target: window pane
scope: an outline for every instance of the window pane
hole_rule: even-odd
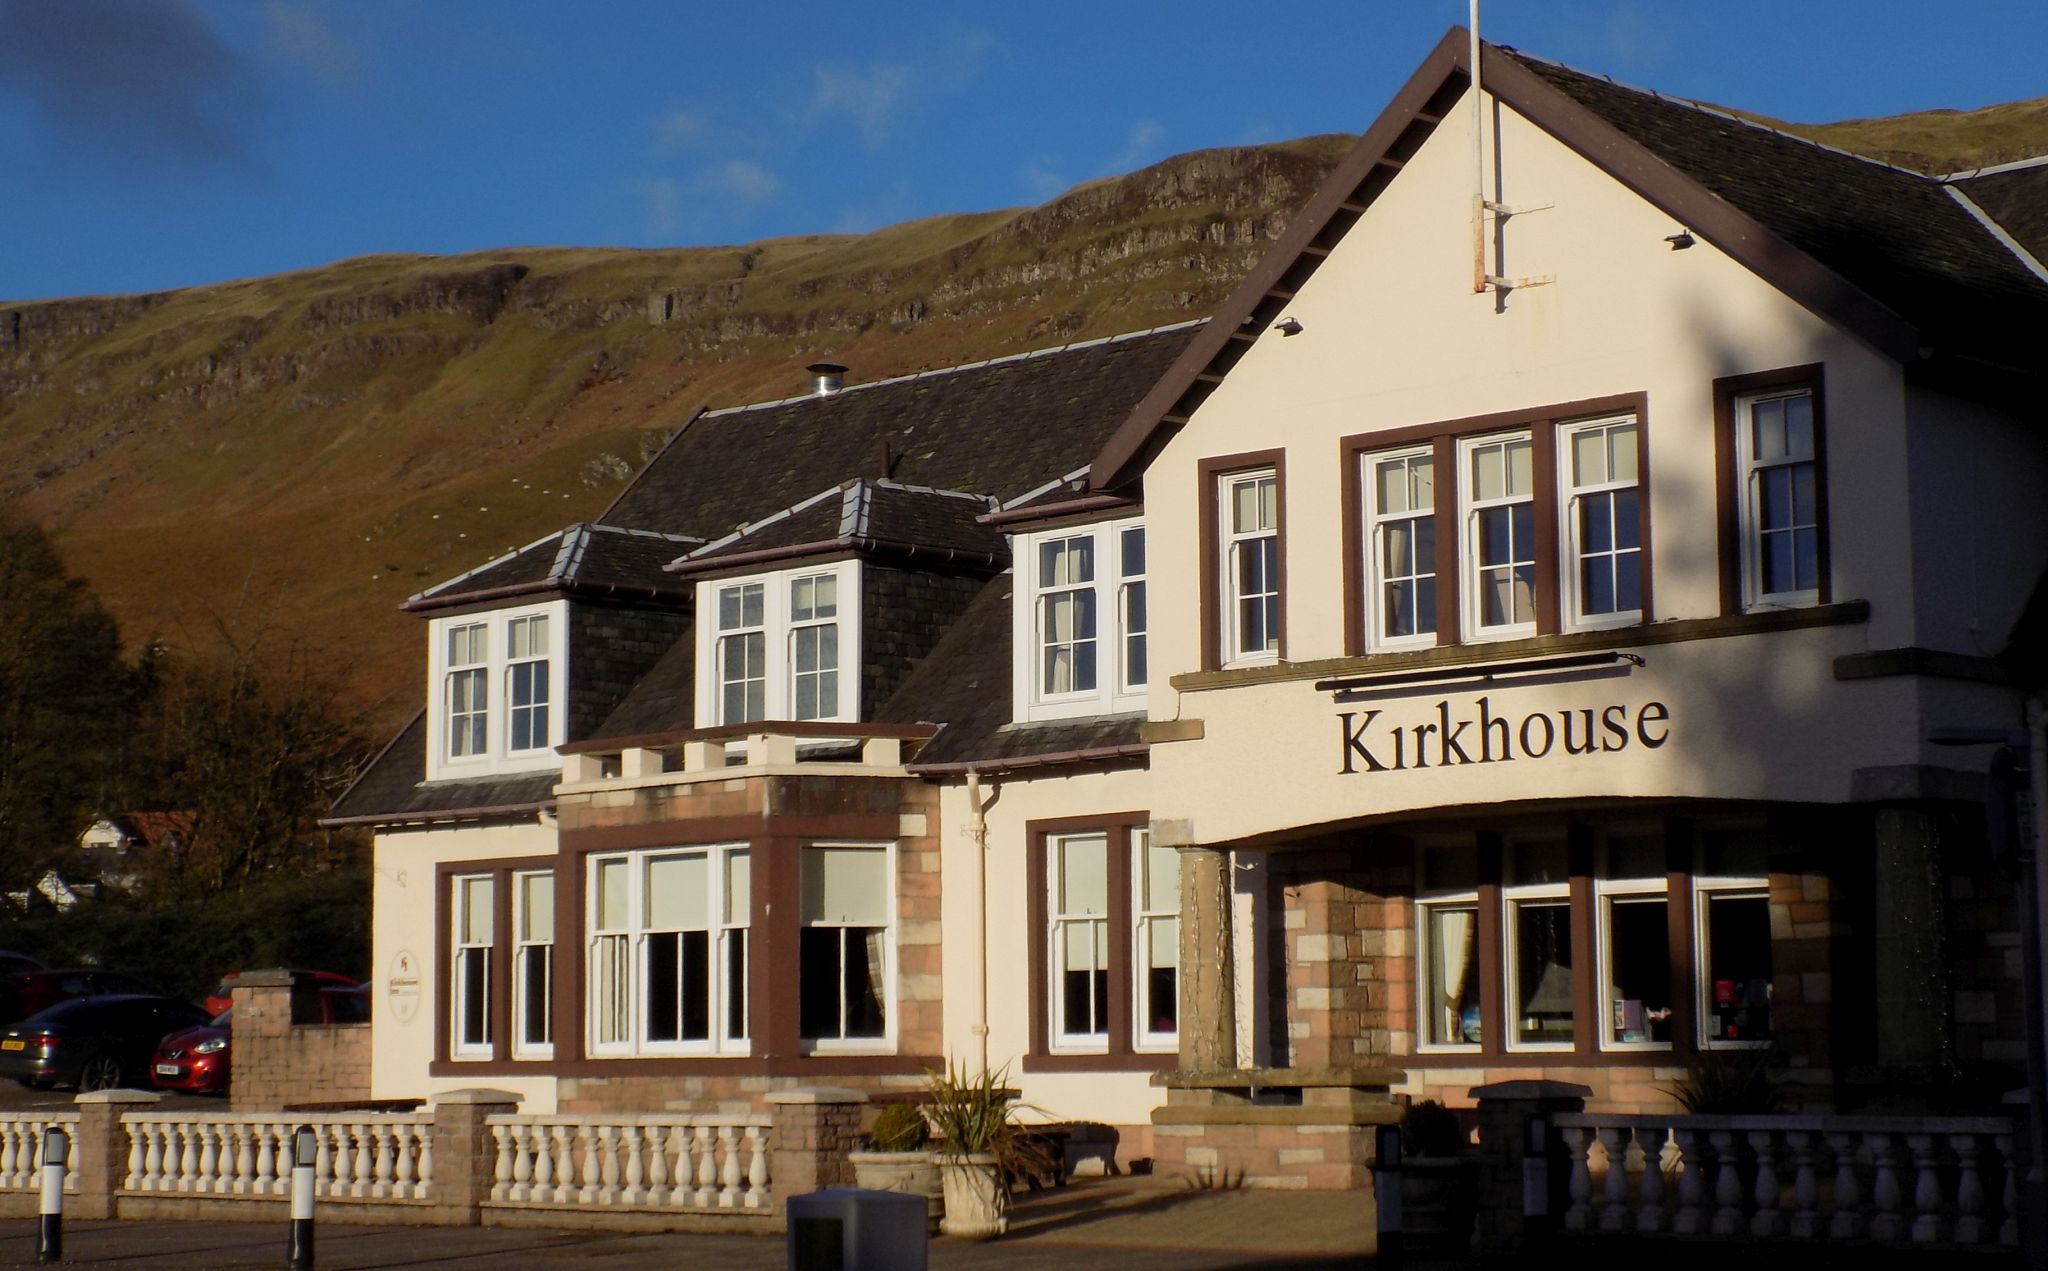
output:
[[[465,1046],[489,1045],[488,1022],[489,975],[488,968],[489,950],[485,948],[463,949],[458,955],[458,974],[461,990],[460,1026],[458,1044]]]
[[[844,938],[845,952],[846,1038],[879,1039],[886,1035],[883,944],[884,934],[880,929],[846,928],[840,931]]]
[[[750,881],[750,851],[728,851],[725,856],[726,880],[726,906],[725,921],[730,924],[747,925],[751,916]]]
[[[747,1014],[748,960],[748,932],[744,929],[733,929],[724,933],[726,945],[726,974],[725,993],[726,1025],[725,1036],[729,1039],[740,1039],[749,1036]]]
[[[1145,533],[1143,526],[1123,529],[1120,534],[1121,556],[1120,573],[1127,578],[1137,577],[1146,574],[1146,556]]]
[[[1753,455],[1757,462],[1772,462],[1784,459],[1788,455],[1783,400],[1765,400],[1754,403],[1752,409],[1752,423]]]
[[[551,1017],[552,946],[543,944],[520,949],[522,993],[521,1014],[522,1018],[521,1041],[528,1045],[549,1045],[552,1040]]]
[[[841,928],[832,927],[804,927],[799,934],[799,967],[798,986],[800,1035],[805,1038],[827,1038],[840,1036],[840,1010],[839,991],[841,972],[839,956]]]
[[[644,944],[645,968],[643,982],[646,999],[646,1040],[653,1042],[680,1040],[682,974],[679,932],[664,932],[647,935]]]
[[[1410,487],[1405,460],[1396,459],[1381,462],[1377,466],[1378,494],[1378,511],[1384,514],[1406,512],[1412,507],[1409,499]]]
[[[1620,482],[1634,482],[1638,480],[1638,442],[1636,425],[1630,424],[1613,428],[1608,431],[1610,443],[1609,480]]]
[[[1507,875],[1504,881],[1511,886],[1562,884],[1569,881],[1568,850],[1564,841],[1515,841],[1509,854]]]
[[[1522,438],[1506,443],[1505,448],[1508,486],[1507,493],[1512,496],[1527,496],[1533,492],[1533,447],[1530,439]]]
[[[460,942],[467,944],[487,944],[493,941],[494,923],[494,879],[488,876],[464,878],[460,880],[463,916],[460,931]]]
[[[1568,900],[1551,900],[1523,900],[1510,903],[1513,932],[1512,968],[1515,974],[1515,1040],[1524,1043],[1572,1042],[1574,1033],[1573,961]]]
[[[1668,1042],[1671,1038],[1671,967],[1669,949],[1668,903],[1664,896],[1648,897],[1614,897],[1607,900],[1607,934],[1605,986],[1610,1012],[1610,1042]]]
[[[1426,1042],[1439,1045],[1476,1044],[1481,1041],[1476,906],[1431,905],[1422,909],[1426,954],[1424,977]]]
[[[1783,400],[1781,404],[1784,424],[1785,452],[1788,457],[1804,460],[1814,458],[1811,394],[1801,394]]]
[[[844,923],[879,927],[887,923],[889,888],[886,849],[878,847],[803,848],[802,861],[803,920],[808,923]]]
[[[1572,473],[1571,480],[1574,485],[1583,486],[1603,483],[1609,480],[1606,438],[1603,430],[1596,428],[1585,428],[1571,434]]]
[[[1088,914],[1094,915],[1105,914],[1108,908],[1107,839],[1105,835],[1087,835],[1056,840],[1060,869],[1058,899],[1060,912],[1067,915]]]
[[[1179,853],[1177,849],[1169,846],[1148,845],[1144,849],[1146,877],[1144,908],[1153,912],[1177,912],[1180,906]]]
[[[553,908],[554,879],[551,874],[530,874],[520,876],[520,936],[527,940],[552,941],[554,929]]]
[[[596,922],[599,929],[614,930],[625,928],[628,924],[627,892],[629,879],[627,862],[620,860],[606,860],[597,866],[596,909]]]
[[[656,857],[647,863],[646,888],[646,921],[649,928],[703,927],[708,923],[708,904],[709,863],[704,855]]]
[[[1771,1022],[1772,972],[1768,903],[1764,895],[1709,892],[1704,896],[1708,1002],[1702,1030],[1709,1040],[1768,1040],[1773,1035]]]

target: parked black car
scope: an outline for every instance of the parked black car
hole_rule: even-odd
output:
[[[26,1086],[72,1085],[82,1090],[106,1089],[130,1082],[147,1084],[153,1051],[166,1034],[207,1022],[207,1013],[197,1005],[168,997],[129,995],[84,997],[60,1003],[7,1028],[0,1036],[0,1077],[12,1077]]]
[[[94,968],[23,970],[0,974],[0,1024],[9,1024],[32,1016],[61,1002],[78,997],[114,994],[155,995],[156,988],[131,976]]]

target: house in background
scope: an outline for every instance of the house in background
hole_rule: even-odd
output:
[[[698,415],[603,514],[414,598],[427,632],[427,705],[332,812],[376,829],[376,1097],[487,1083],[520,1092],[530,1111],[745,1107],[792,1083],[903,1091],[947,1057],[1009,1068],[1026,1099],[1061,1119],[1109,1126],[1115,1155],[1312,1187],[1362,1184],[1370,1129],[1397,1093],[1449,1099],[1503,1077],[1573,1080],[1604,1110],[1661,1110],[1689,1061],[1767,1046],[1792,1107],[1981,1106],[2016,1084],[2023,1053],[2019,893],[1982,819],[1987,753],[1936,746],[1944,731],[2020,727],[2021,614],[2048,561],[2048,444],[2039,415],[2048,163],[1931,179],[1490,45],[1478,52],[1452,31],[1214,319],[852,388],[827,366],[813,395]]]

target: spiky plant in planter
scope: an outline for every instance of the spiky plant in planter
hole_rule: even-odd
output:
[[[1008,1068],[971,1077],[964,1064],[949,1064],[948,1068],[928,1073],[924,1111],[940,1140],[936,1149],[947,1202],[942,1230],[949,1235],[987,1240],[1007,1230],[1008,1178],[1046,1167],[1041,1147],[1015,1122],[1016,1113],[1024,1109],[1008,1086]]]
[[[866,1148],[848,1154],[859,1188],[892,1191],[926,1198],[929,1231],[937,1232],[943,1211],[942,1189],[938,1168],[928,1148],[930,1129],[923,1113],[914,1102],[888,1103],[879,1112],[866,1137]]]

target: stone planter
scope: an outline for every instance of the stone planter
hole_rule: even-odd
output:
[[[1001,1235],[1007,1230],[1008,1192],[993,1154],[953,1155],[941,1154],[934,1157],[941,1175],[944,1198],[944,1213],[940,1228],[943,1234],[966,1239],[986,1240]]]
[[[1410,1249],[1461,1254],[1469,1248],[1476,1217],[1479,1161],[1468,1157],[1410,1157],[1404,1161],[1400,1174],[1402,1230]]]
[[[927,1150],[902,1152],[854,1151],[848,1155],[859,1188],[897,1192],[926,1198],[928,1209],[928,1231],[935,1234],[940,1231],[942,1215],[945,1211],[940,1172],[935,1156]]]

